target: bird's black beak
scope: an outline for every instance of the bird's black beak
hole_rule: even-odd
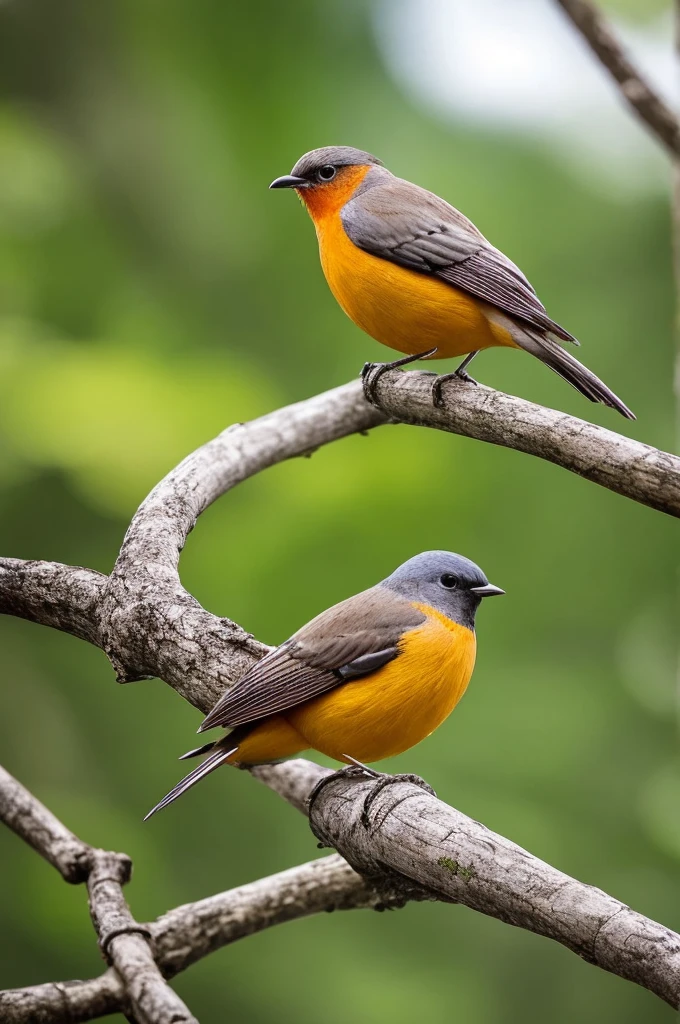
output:
[[[480,597],[496,596],[505,594],[505,591],[498,587],[491,584],[487,584],[482,586],[470,588],[471,592]]]
[[[269,186],[270,189],[297,188],[302,188],[306,187],[310,184],[308,180],[302,177],[291,175],[285,175],[275,179]]]

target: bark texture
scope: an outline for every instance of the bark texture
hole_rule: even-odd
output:
[[[420,779],[375,780],[347,773],[336,776],[309,761],[297,760],[251,772],[306,815],[316,836],[345,857],[331,857],[174,910],[148,925],[136,923],[122,894],[131,866],[127,857],[84,845],[7,773],[0,774],[0,817],[72,882],[87,881],[93,923],[110,968],[97,980],[44,985],[0,994],[0,1018],[4,1021],[82,1021],[121,1008],[139,1022],[163,1024],[194,1019],[164,980],[219,947],[262,928],[321,910],[402,905],[408,900],[433,899],[459,903],[558,941],[598,966],[646,987],[677,1008],[680,1004],[680,937],[594,888],[578,882],[437,800]],[[209,614],[182,586],[177,568],[182,548],[201,511],[239,482],[280,461],[312,452],[319,445],[390,422],[410,423],[461,434],[542,457],[632,499],[674,515],[680,514],[680,459],[584,421],[484,388],[450,382],[442,409],[432,406],[429,375],[392,371],[378,382],[374,406],[367,404],[358,381],[225,431],[189,456],[155,487],[133,518],[110,576],[56,563],[0,558],[0,611],[65,630],[104,649],[122,682],[158,675],[203,712],[269,648],[232,621]]]

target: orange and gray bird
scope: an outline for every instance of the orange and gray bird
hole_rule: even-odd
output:
[[[374,155],[351,147],[335,146],[313,150],[300,158],[290,173],[273,181],[270,188],[294,188],[313,219],[318,239],[322,267],[330,289],[345,313],[369,336],[407,356],[391,363],[365,365],[363,382],[369,399],[383,370],[421,359],[467,356],[455,372],[434,378],[433,401],[441,405],[442,384],[453,376],[474,383],[465,370],[478,351],[496,346],[524,349],[546,364],[588,399],[612,407],[631,420],[635,415],[604,383],[563,348],[559,341],[578,343],[571,334],[550,318],[522,270],[488,241],[468,218],[435,194],[393,175]]]
[[[474,667],[476,652],[475,615],[483,598],[505,593],[490,583],[480,568],[467,558],[445,551],[430,551],[416,555],[375,586],[324,611],[260,661],[221,697],[198,731],[220,727],[230,730],[225,736],[183,756],[208,754],[207,758],[172,789],[146,817],[167,806],[212,771],[225,764],[241,767],[275,761],[311,748],[338,761],[359,766],[404,752],[432,733],[445,720],[465,692]]]

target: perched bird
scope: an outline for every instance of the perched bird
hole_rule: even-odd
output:
[[[476,652],[475,615],[482,598],[505,593],[490,583],[477,565],[462,556],[444,551],[429,551],[411,558],[379,584],[322,612],[255,665],[243,678],[224,694],[201,725],[199,732],[219,726],[231,730],[226,736],[183,756],[210,755],[166,795],[147,817],[168,805],[220,765],[248,766],[274,761],[311,748],[349,765],[371,762],[401,753],[431,734],[449,715],[465,691],[473,670]]]
[[[433,401],[440,405],[442,384],[454,376],[474,383],[464,369],[480,350],[498,346],[523,349],[541,360],[590,400],[615,408],[624,416],[634,420],[634,414],[601,380],[569,354],[555,339],[579,344],[570,333],[550,319],[528,280],[513,262],[489,243],[470,220],[435,194],[391,174],[374,155],[349,147],[324,147],[303,155],[289,174],[272,181],[270,189],[294,188],[309,212],[316,228],[322,267],[331,290],[343,310],[366,333],[388,347],[407,354],[407,358],[384,364],[367,364],[363,373],[368,398],[383,371],[419,359],[467,356],[455,372],[434,378]]]

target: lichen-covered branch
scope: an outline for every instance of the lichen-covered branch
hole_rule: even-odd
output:
[[[676,159],[680,155],[680,122],[673,111],[650,85],[629,57],[599,8],[592,0],[557,0],[557,2],[580,33],[590,48],[618,85],[623,98],[633,111]]]
[[[431,795],[407,778],[396,777],[386,786],[384,780],[341,777],[301,759],[281,765],[255,768],[252,773],[309,816],[313,832],[325,845],[333,847],[358,871],[370,879],[383,876],[401,880],[405,888],[432,894],[433,898],[457,903],[558,941],[589,962],[651,990],[675,1008],[680,1008],[680,935],[638,913],[598,889],[577,881]],[[309,807],[309,798],[321,779],[327,780]]]

